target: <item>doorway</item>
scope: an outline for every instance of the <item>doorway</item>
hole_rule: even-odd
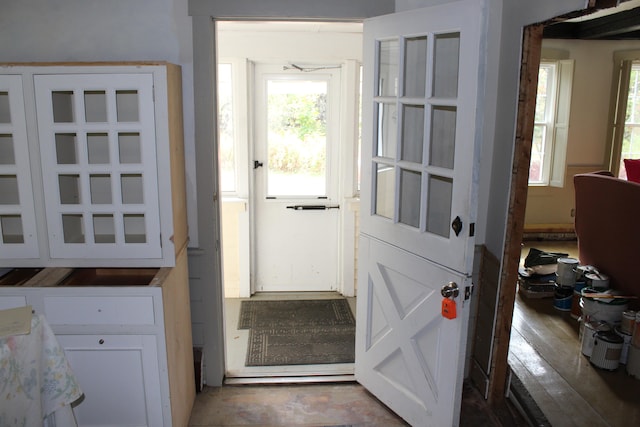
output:
[[[606,148],[608,111],[609,105],[609,92],[612,86],[612,76],[593,80],[586,89],[581,91],[574,88],[574,94],[579,93],[579,98],[573,97],[573,103],[578,106],[577,111],[583,105],[593,106],[599,104],[600,110],[591,108],[590,113],[597,112],[596,120],[585,118],[583,113],[581,118],[585,126],[572,127],[574,135],[569,134],[569,146],[564,187],[563,197],[570,199],[566,211],[566,215],[570,219],[565,221],[564,227],[552,226],[551,221],[541,221],[542,224],[537,226],[537,231],[548,234],[573,231],[570,215],[570,209],[573,203],[573,193],[572,188],[573,176],[577,173],[589,172],[608,168],[608,158],[602,155],[607,152]],[[612,68],[613,49],[629,49],[631,41],[625,35],[626,30],[616,24],[612,13],[618,13],[622,10],[640,6],[637,2],[630,2],[622,8],[606,10],[598,15],[591,15],[574,21],[565,22],[566,26],[573,26],[573,40],[562,41],[563,48],[571,52],[572,57],[576,59],[576,70],[575,79],[581,80],[584,88],[586,71],[579,72],[587,68],[584,63],[579,63],[580,58],[589,57],[593,58],[599,55],[606,55],[603,67],[591,65],[588,72],[595,75],[602,74],[604,69],[608,73],[612,73]],[[513,214],[511,219],[524,223],[525,218],[529,219],[528,224],[536,223],[530,219],[537,217],[533,209],[536,195],[540,193],[540,189],[528,186],[526,178],[529,167],[529,149],[526,135],[531,135],[532,131],[536,93],[535,87],[531,84],[521,86],[520,93],[521,105],[525,106],[523,110],[519,112],[519,125],[518,134],[524,139],[518,142],[514,159],[514,170],[519,171],[513,182],[512,199]],[[546,26],[534,26],[526,28],[522,64],[523,68],[521,82],[537,73],[538,64],[542,55],[540,49],[544,45],[542,40],[559,29]],[[598,36],[591,32],[589,37],[593,40],[588,42],[575,36],[580,22],[586,22],[590,19],[596,19],[608,15],[608,35]],[[504,283],[515,283],[519,259],[523,234],[521,230],[511,234],[519,238],[513,238],[505,261],[512,264],[508,269],[514,275]],[[567,385],[565,380],[557,373],[562,369],[554,369],[552,364],[552,372],[544,378],[556,386],[556,391],[561,389],[561,384]],[[512,319],[515,325],[517,320],[513,318],[513,312],[502,312],[503,318],[497,321],[497,331],[506,324],[510,330]],[[499,298],[516,300],[521,297],[515,295],[516,291],[515,287],[504,287]],[[552,403],[548,408],[542,408],[544,412],[553,411],[566,417],[566,408],[553,408],[554,402],[547,400],[546,404]],[[588,143],[590,139],[595,139],[593,135],[602,136],[601,145],[594,149],[590,149]],[[594,97],[600,92],[604,92],[604,96],[599,103],[594,101],[585,102],[585,98]],[[571,140],[581,140],[581,145],[579,150],[574,149],[571,158]],[[546,199],[546,207],[549,211],[549,206],[560,207],[550,199]],[[569,384],[572,393],[580,387]],[[557,43],[546,43],[557,48],[560,44],[559,40]],[[589,153],[596,153],[591,160],[587,161]],[[572,121],[576,120],[574,116],[580,115],[572,110]],[[572,365],[573,370],[577,369],[580,360]],[[509,224],[509,232],[514,232],[513,224]],[[622,389],[616,389],[615,394],[623,393]],[[586,43],[594,43],[590,48],[586,48]],[[607,396],[600,396],[604,402],[608,400]],[[602,123],[599,128],[592,127],[597,123]],[[617,45],[608,49],[607,44]],[[570,256],[578,256],[575,250]],[[594,413],[594,409],[589,406],[588,410]],[[577,162],[575,158],[580,158],[582,162]],[[556,378],[560,378],[560,382],[554,382]],[[591,412],[584,410],[583,415]],[[569,400],[563,400],[565,406]],[[580,381],[587,381],[584,376]],[[505,349],[497,349],[499,353]],[[590,400],[586,397],[582,402]],[[611,37],[614,33],[618,37]],[[576,82],[573,86],[581,84]],[[590,27],[595,29],[595,24]],[[531,203],[532,195],[534,203]],[[529,231],[534,230],[531,226]]]
[[[337,270],[338,262],[339,208],[337,177],[339,158],[340,65],[330,66],[316,66],[304,68],[298,65],[257,63],[255,67],[253,98],[255,125],[253,153],[253,235],[252,242],[256,256],[253,289],[257,292],[286,292],[335,291],[339,288]]]
[[[359,134],[359,88],[362,41],[362,24],[356,23],[224,21],[217,24],[220,122],[220,145],[219,160],[222,195],[222,253],[224,261],[225,331],[226,375],[233,382],[258,381],[284,381],[288,378],[331,376],[332,381],[345,375],[352,380],[353,364],[302,365],[294,367],[248,367],[244,365],[248,330],[237,330],[239,308],[242,300],[287,299],[347,298],[355,316],[356,217],[358,212],[357,161]]]

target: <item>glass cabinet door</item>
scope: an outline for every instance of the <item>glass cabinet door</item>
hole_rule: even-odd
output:
[[[51,258],[157,258],[161,256],[158,193],[157,173],[153,89],[153,75],[148,74],[35,75],[37,112]]]
[[[0,259],[37,258],[39,253],[38,247],[30,163],[29,158],[25,112],[21,76],[15,75],[0,75]]]

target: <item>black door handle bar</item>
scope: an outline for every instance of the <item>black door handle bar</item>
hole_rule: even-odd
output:
[[[339,205],[291,205],[286,207],[287,209],[300,210],[322,210],[335,209],[339,209]]]

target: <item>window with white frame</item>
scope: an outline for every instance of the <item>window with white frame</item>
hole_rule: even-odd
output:
[[[218,160],[220,184],[220,191],[224,197],[248,197],[248,149],[247,96],[247,60],[243,58],[220,58],[218,62],[217,86],[218,98]]]
[[[232,75],[233,68],[231,63],[218,63],[218,121],[219,133],[218,162],[220,170],[220,190],[223,192],[236,192],[236,166],[234,123],[233,80]]]
[[[566,167],[566,155],[573,70],[573,60],[560,60],[558,61],[541,61],[539,70],[536,103],[534,128],[529,175],[529,185],[536,186],[551,186],[560,187],[564,186],[564,178]]]
[[[614,138],[610,165],[612,172],[622,179],[627,179],[626,170],[624,164],[624,159],[640,159],[640,60],[631,60],[617,61],[620,65],[619,82],[618,87],[616,115],[613,134]]]

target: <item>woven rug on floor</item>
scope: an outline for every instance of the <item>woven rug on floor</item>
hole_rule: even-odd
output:
[[[355,347],[355,326],[347,326],[337,325],[335,326],[279,327],[271,328],[251,328],[250,332],[246,362],[245,366],[261,366],[317,364],[353,363]]]
[[[296,300],[247,300],[241,302],[238,329],[263,328],[323,326],[355,325],[355,320],[347,300],[343,298],[338,299]]]

